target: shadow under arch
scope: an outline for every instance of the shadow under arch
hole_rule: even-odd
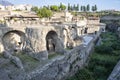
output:
[[[2,41],[4,48],[4,50],[11,50],[16,52],[18,50],[23,50],[23,49],[25,42],[25,33],[21,31],[17,30],[12,30],[7,32],[3,35],[2,40]]]
[[[58,37],[58,33],[57,35],[56,31],[52,30],[48,32],[46,36],[46,47],[49,54],[51,54],[55,52],[59,53],[63,53],[64,48],[62,47],[64,47],[62,42],[61,41]]]
[[[74,39],[78,36],[77,33],[77,28],[72,26],[70,31],[72,32],[70,34],[72,39]]]

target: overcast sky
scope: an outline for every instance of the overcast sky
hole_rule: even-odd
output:
[[[57,5],[61,2],[65,4],[66,4],[67,7],[68,3],[73,4],[77,4],[78,3],[80,5],[88,5],[86,4],[95,5],[95,3],[98,7],[98,10],[105,10],[103,9],[107,10],[105,9],[111,9],[120,10],[120,0],[6,0],[16,5],[19,4],[30,4],[38,6],[49,5]]]

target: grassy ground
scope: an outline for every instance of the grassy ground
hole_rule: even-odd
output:
[[[63,55],[62,54],[56,53],[54,52],[48,55],[48,59],[43,61],[39,61],[34,58],[23,52],[18,52],[20,53],[14,53],[13,56],[17,56],[21,61],[26,72],[29,72],[34,70],[40,67],[42,68],[43,66],[52,61],[52,59],[55,59],[55,57],[59,57]],[[11,64],[14,65],[9,59],[9,62],[7,61],[3,64],[0,65],[0,67],[9,67]],[[0,52],[0,59],[4,59],[2,54]],[[7,60],[6,58],[5,60]],[[6,62],[7,62],[7,63],[6,64]],[[16,66],[16,65],[15,64],[15,66]]]
[[[108,77],[116,64],[120,58],[120,41],[117,37],[116,34],[109,32],[108,32],[101,34],[102,42],[103,43],[99,46],[96,46],[95,49],[94,53],[90,56],[90,60],[88,66],[83,69],[78,71],[73,77],[71,77],[68,79],[66,80],[107,80]]]
[[[16,54],[15,56],[19,57],[23,64],[26,71],[29,71],[34,69],[39,65],[39,61],[31,57],[26,54],[22,53],[18,53],[20,54]]]
[[[48,59],[51,59],[59,55],[59,54],[54,52],[54,53],[48,55]]]

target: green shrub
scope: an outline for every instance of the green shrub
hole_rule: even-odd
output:
[[[113,42],[115,43],[110,46],[115,50],[120,50],[120,41],[115,41],[117,42]]]
[[[95,51],[98,53],[103,54],[112,54],[113,52],[113,51],[112,47],[104,45],[100,45],[100,46],[95,47]]]
[[[48,55],[48,59],[51,59],[57,56],[61,55],[61,54],[54,52]]]
[[[102,45],[98,46],[95,47],[95,49],[94,53],[90,56],[90,60],[88,66],[85,68],[81,70],[80,70],[71,78],[68,80],[106,80],[107,78],[110,74],[117,62],[120,58],[120,40],[118,39],[117,38],[115,34],[110,32],[106,32],[106,33],[101,34],[102,41]]]
[[[106,75],[107,69],[103,66],[95,66],[94,69],[94,73],[98,79],[98,77],[104,77]]]
[[[114,50],[113,53],[115,56],[118,56],[118,60],[120,60],[120,49],[118,50]]]
[[[104,54],[105,55],[101,54],[94,54],[91,58],[90,62],[93,63],[95,63],[103,65],[110,63],[111,64],[116,62],[117,58],[117,56],[110,55]]]
[[[15,54],[13,55],[19,57],[22,62],[23,65],[26,71],[30,71],[34,69],[39,65],[39,61],[32,57],[24,53],[17,53],[19,54]]]
[[[92,74],[88,69],[84,68],[85,69],[80,70],[72,77],[66,80],[95,80],[93,76],[92,78]]]

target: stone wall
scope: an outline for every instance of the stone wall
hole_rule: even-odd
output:
[[[88,57],[93,49],[94,45],[93,40],[86,46],[82,45],[74,48],[74,49],[71,50],[66,53],[65,54],[53,59],[51,62],[42,67],[38,68],[37,69],[33,71],[28,74],[27,73],[26,79],[29,80],[64,80],[68,77],[72,76],[77,70],[82,68],[82,67],[86,65],[86,60],[87,62]]]
[[[25,42],[24,44],[25,48],[24,48],[26,53],[28,53],[33,56],[31,57],[33,58],[41,59],[42,62],[48,61],[46,64],[42,65],[43,64],[38,64],[37,68],[34,69],[28,72],[24,71],[22,72],[17,69],[19,74],[16,74],[12,75],[13,77],[13,80],[15,80],[18,78],[18,80],[64,80],[66,78],[74,74],[77,70],[82,68],[85,65],[89,55],[91,52],[94,46],[94,41],[96,38],[93,39],[87,42],[87,44],[84,44],[80,45],[81,44],[79,41],[81,39],[77,37],[79,37],[76,30],[77,30],[77,26],[69,25],[46,26],[40,26],[42,25],[38,26],[30,26],[22,28],[15,27],[13,28],[5,27],[7,28],[1,28],[2,33],[0,33],[0,41],[2,46],[2,39],[5,34],[12,31],[18,31],[17,35],[18,33],[19,35],[19,30],[25,33]],[[59,46],[56,51],[59,51],[57,54],[59,54],[60,51],[61,53],[63,53],[59,55],[60,56],[55,57],[50,60],[48,58],[48,52],[46,46],[46,38],[47,34],[51,31],[53,31],[57,34],[57,38],[55,37],[57,45],[55,46]],[[70,43],[75,43],[75,40],[76,42],[75,46],[72,47],[73,49],[67,51],[64,47],[68,41]],[[96,34],[95,37],[97,37],[100,35]],[[8,71],[9,72],[11,72],[6,70],[6,75]],[[25,73],[24,74],[24,76],[20,74]],[[66,32],[62,31],[65,30]],[[0,49],[2,49],[2,47],[0,46],[1,47]],[[14,77],[15,77],[17,78],[14,79]],[[26,51],[27,49],[28,51],[28,52]],[[11,75],[11,73],[8,74]],[[20,77],[20,79],[19,78],[17,77]],[[80,46],[78,46],[79,44]],[[13,67],[12,69],[14,69]],[[73,34],[74,33],[76,34]],[[77,43],[78,42],[78,45]],[[65,45],[62,45],[63,44]],[[22,78],[24,79],[21,79]]]
[[[32,65],[28,64],[28,68],[26,63],[26,66],[24,63],[24,69],[20,70],[22,69],[16,67],[15,65],[11,64],[10,60],[8,59],[2,58],[0,55],[0,73],[2,73],[2,75],[0,75],[0,79],[5,80],[64,80],[69,77],[71,76],[79,70],[77,69],[80,69],[84,67],[87,63],[88,58],[90,54],[94,47],[94,40],[92,39],[89,43],[85,45],[85,44],[78,46],[70,50],[69,50],[64,54],[59,55],[55,56],[50,59],[39,61],[41,62],[37,61],[35,64],[35,66],[37,63],[37,66],[32,68],[33,67],[29,68],[31,67],[29,66],[34,66],[34,64],[33,62],[32,61]]]
[[[5,50],[4,47],[3,43],[4,45],[3,41],[3,37],[8,33],[14,31],[22,32],[25,33],[25,32],[24,28],[22,28],[18,27],[20,28],[16,27],[18,28],[14,27],[15,28],[9,27],[0,27],[0,53],[4,51]],[[7,40],[9,40],[8,37]]]

